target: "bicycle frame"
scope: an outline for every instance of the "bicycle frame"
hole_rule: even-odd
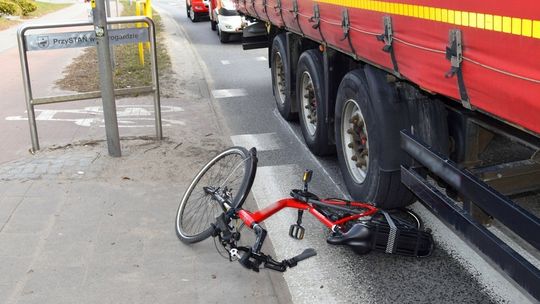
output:
[[[302,239],[304,229],[301,225],[303,211],[307,211],[327,227],[341,235],[341,228],[339,225],[364,217],[368,217],[379,211],[379,209],[369,204],[331,199],[320,200],[306,190],[302,192],[295,190],[291,191],[292,198],[284,198],[263,209],[253,212],[253,213],[244,209],[238,209],[234,210],[229,208],[228,200],[223,198],[215,191],[210,190],[208,193],[213,195],[214,199],[227,211],[217,218],[215,228],[218,233],[215,235],[220,235],[220,241],[225,247],[230,244],[229,252],[230,256],[239,258],[240,264],[247,268],[258,272],[261,264],[268,268],[282,272],[291,267],[295,267],[298,262],[316,255],[315,249],[307,249],[299,255],[279,262],[275,260],[270,256],[265,254],[260,251],[267,235],[267,231],[263,228],[259,224],[283,209],[290,208],[299,210],[297,224],[290,227],[289,235],[298,239]],[[235,242],[239,239],[229,232],[231,228],[228,224],[231,218],[235,218],[238,218],[247,226],[255,232],[256,238],[255,242],[252,247],[236,246]],[[316,206],[323,206],[350,213],[353,215],[346,215],[337,220],[333,221],[316,209]],[[358,213],[358,210],[348,209],[354,207],[365,209]],[[241,256],[237,254],[239,250],[245,253]],[[294,233],[293,226],[297,233]]]
[[[315,249],[308,248],[295,257],[280,262],[260,251],[268,233],[261,224],[267,219],[286,208],[294,209],[298,212],[296,223],[290,225],[289,236],[298,240],[304,239],[305,228],[301,225],[304,211],[308,212],[331,231],[326,240],[329,245],[344,245],[350,247],[356,254],[365,254],[371,251],[376,251],[407,256],[421,257],[430,255],[433,249],[433,240],[429,230],[424,230],[418,216],[409,210],[384,211],[368,203],[347,201],[337,198],[322,199],[307,190],[313,171],[305,170],[302,180],[304,188],[291,190],[290,197],[281,199],[266,207],[255,211],[246,210],[242,208],[245,199],[250,190],[255,176],[257,160],[254,147],[249,152],[243,147],[234,147],[224,151],[212,159],[197,175],[184,195],[177,213],[176,231],[179,238],[186,243],[195,243],[212,236],[218,239],[221,245],[228,251],[230,261],[237,260],[245,267],[258,272],[261,266],[282,272],[289,268],[294,267],[301,261],[316,255]],[[201,178],[214,164],[228,156],[241,157],[241,164],[245,164],[244,175],[240,185],[230,188],[227,182],[232,173],[221,178],[226,178],[215,185],[198,185]],[[195,234],[190,230],[186,233],[182,227],[184,211],[194,187],[202,187],[203,194],[198,196],[189,212],[188,225],[193,225],[200,221]],[[240,231],[244,225],[255,233],[256,238],[254,244],[250,247],[239,245]],[[195,213],[200,208],[202,213],[194,221],[189,222]],[[212,201],[218,204],[221,209],[213,209],[208,213]],[[238,226],[231,220],[240,220],[242,224]],[[234,171],[241,165],[237,165],[230,170]],[[199,201],[204,199],[203,206]],[[209,201],[207,196],[212,196]]]
[[[265,208],[252,213],[244,209],[239,210],[237,213],[239,217],[248,227],[252,228],[255,224],[260,223],[285,208],[290,208],[307,211],[313,215],[318,220],[333,231],[340,225],[352,220],[355,220],[364,217],[370,216],[377,212],[379,209],[369,204],[357,202],[347,202],[328,199],[319,201],[326,205],[359,207],[367,210],[364,212],[344,217],[336,221],[332,221],[316,209],[313,203],[305,202],[295,198],[286,198],[280,200]]]

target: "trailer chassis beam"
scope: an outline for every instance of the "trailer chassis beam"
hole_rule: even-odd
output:
[[[495,263],[498,267],[535,298],[540,301],[540,270],[511,248],[491,232],[475,220],[468,211],[464,209],[434,186],[418,173],[417,169],[401,166],[401,180],[421,201],[434,214],[450,226],[460,235],[472,243],[485,255]],[[539,219],[513,202],[501,195],[471,174],[458,168],[453,162],[430,150],[429,147],[416,138],[407,131],[401,131],[401,147],[416,160],[436,175],[441,178],[468,200],[477,204],[488,213],[496,218],[531,244],[538,249],[539,229]]]

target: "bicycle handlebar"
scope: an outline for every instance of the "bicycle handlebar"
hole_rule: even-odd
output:
[[[262,263],[265,268],[271,269],[276,271],[283,272],[288,268],[296,267],[299,262],[314,256],[318,253],[312,248],[305,249],[302,253],[290,259],[287,259],[280,262],[276,261],[272,257],[261,252],[257,253],[253,252],[251,248],[243,247],[236,248],[245,252],[239,260],[239,263],[245,267],[259,273],[259,268]]]

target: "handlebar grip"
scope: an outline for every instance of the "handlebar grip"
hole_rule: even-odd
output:
[[[317,254],[315,250],[313,248],[309,248],[307,249],[306,249],[300,254],[288,260],[284,261],[291,268],[296,266],[298,262],[307,259],[316,255]]]
[[[317,255],[316,251],[312,248],[307,248],[309,249],[306,249],[300,254],[292,258],[293,259],[297,262],[307,259],[316,255]]]

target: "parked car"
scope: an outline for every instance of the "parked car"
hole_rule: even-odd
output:
[[[186,0],[186,13],[188,18],[193,22],[197,22],[201,20],[209,15],[209,1],[211,0]]]
[[[229,41],[231,35],[242,34],[243,29],[247,24],[247,23],[244,17],[240,16],[233,1],[231,0],[210,0],[210,22],[212,30],[217,32],[221,42],[225,43]]]

